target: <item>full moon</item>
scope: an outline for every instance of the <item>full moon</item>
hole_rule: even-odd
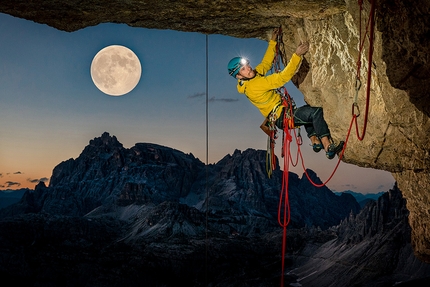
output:
[[[139,60],[133,51],[123,46],[117,45],[112,45],[104,48],[97,53],[94,57],[91,66],[91,76],[94,83],[97,88],[104,93],[111,96],[121,96],[128,93],[135,88],[139,81],[141,76],[141,65]]]

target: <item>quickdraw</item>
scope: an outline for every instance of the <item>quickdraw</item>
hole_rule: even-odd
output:
[[[266,171],[270,179],[272,174],[272,173],[276,168],[276,158],[274,150],[278,132],[276,122],[279,121],[277,114],[277,110],[282,107],[285,110],[281,113],[282,119],[282,125],[284,128],[283,134],[282,143],[285,144],[285,134],[287,134],[287,130],[293,129],[297,129],[297,133],[296,137],[298,146],[302,144],[302,139],[300,131],[300,127],[294,125],[294,113],[296,106],[294,101],[287,91],[285,87],[281,87],[278,91],[278,93],[281,97],[281,103],[269,114],[268,119],[268,127],[270,128],[271,132],[270,136],[268,136],[267,144],[266,163]],[[285,157],[284,148],[282,148],[282,152],[281,157]],[[294,167],[297,164],[293,164]]]
[[[268,136],[267,141],[266,163],[266,171],[269,178],[271,178],[273,170],[277,169],[276,168],[276,156],[274,151],[275,149],[275,145],[277,137],[277,129],[275,125],[275,122],[269,120],[269,123],[268,123],[270,131],[270,136]]]

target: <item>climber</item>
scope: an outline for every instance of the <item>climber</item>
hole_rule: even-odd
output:
[[[237,88],[239,93],[245,94],[250,101],[258,108],[265,118],[260,127],[264,132],[270,136],[270,124],[275,124],[278,128],[283,129],[283,118],[286,108],[277,89],[289,82],[299,68],[303,57],[307,52],[310,45],[306,42],[300,44],[291,58],[287,66],[281,71],[277,73],[266,75],[271,68],[275,56],[277,40],[279,29],[275,28],[265,54],[261,63],[253,70],[247,59],[240,57],[236,57],[230,60],[228,64],[228,73],[238,81]],[[306,105],[294,109],[294,125],[299,126],[303,125],[311,142],[314,151],[318,153],[321,149],[325,150],[327,158],[331,159],[343,149],[344,142],[342,141],[336,145],[332,140],[328,126],[323,116],[323,111],[321,107],[313,107]]]

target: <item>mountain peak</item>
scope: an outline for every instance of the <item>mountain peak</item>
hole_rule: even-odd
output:
[[[94,138],[93,140],[90,140],[89,145],[92,146],[96,147],[105,146],[119,147],[123,147],[123,145],[119,142],[115,136],[109,136],[111,135],[107,132],[104,132],[101,136],[101,137]]]

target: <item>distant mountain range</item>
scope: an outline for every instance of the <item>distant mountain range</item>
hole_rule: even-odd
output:
[[[0,209],[18,202],[21,199],[25,192],[31,190],[27,188],[22,189],[12,190],[0,190]],[[368,201],[373,200],[373,201],[377,200],[377,199],[386,192],[381,192],[373,194],[372,193],[364,194],[356,192],[349,190],[341,192],[333,192],[340,197],[344,192],[350,194],[356,199],[362,209]]]
[[[25,192],[31,190],[27,188],[22,189],[14,190],[0,190],[0,209],[18,202],[21,199]],[[382,192],[371,194],[373,193],[364,194],[356,192],[349,190],[341,192],[335,192],[333,193],[339,196],[345,193],[350,194],[356,199],[362,209],[366,203],[370,201],[375,201],[386,192]]]
[[[361,208],[354,196],[347,192],[337,195],[324,186],[319,188],[313,185],[306,176],[299,177],[292,173],[288,174],[288,197],[280,197],[284,175],[278,165],[269,180],[266,173],[266,151],[249,149],[226,156],[216,164],[206,165],[192,155],[167,147],[149,143],[138,143],[127,150],[114,136],[104,132],[101,137],[94,138],[76,159],[69,159],[54,167],[49,186],[41,182],[32,190],[27,190],[19,201],[0,210],[0,245],[2,249],[0,260],[0,275],[4,281],[27,286],[155,286],[253,286],[260,287],[279,285],[283,240],[283,217],[290,219],[287,231],[285,285],[304,286],[402,286],[402,282],[416,280],[429,283],[430,266],[415,259],[410,242],[410,229],[405,201],[396,186]],[[316,184],[322,182],[312,170],[306,170],[308,175]]]
[[[0,209],[8,206],[18,202],[22,197],[26,191],[29,191],[29,189],[25,188],[24,189],[12,190],[0,190]]]
[[[362,209],[368,201],[376,201],[379,197],[385,193],[385,192],[374,193],[370,193],[364,194],[356,192],[349,190],[341,192],[334,192],[335,194],[340,196],[341,195],[345,193],[350,194],[356,199],[359,204]]]

